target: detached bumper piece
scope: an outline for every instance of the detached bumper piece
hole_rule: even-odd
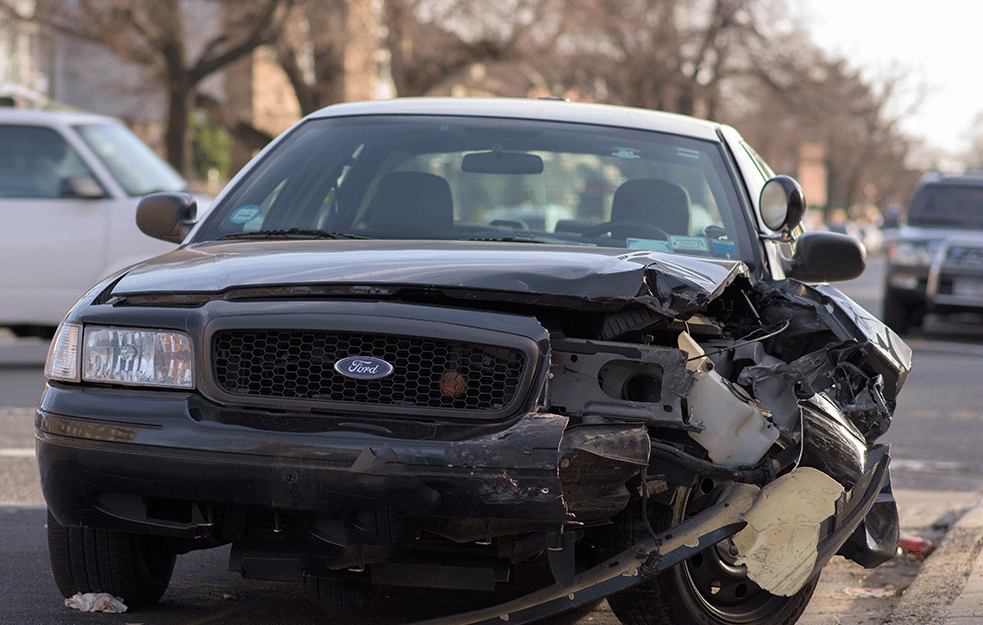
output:
[[[651,579],[675,565],[723,540],[733,538],[750,527],[746,519],[753,516],[755,509],[771,512],[778,509],[757,486],[736,483],[722,500],[707,510],[668,530],[637,544],[602,563],[575,576],[569,584],[559,583],[500,605],[469,612],[418,622],[411,625],[494,625],[506,621],[511,624],[527,624],[581,606]],[[882,488],[888,479],[889,456],[886,446],[873,449],[869,457],[869,467],[851,491],[841,493],[834,503],[835,514],[821,521],[821,526],[829,531],[806,559],[807,567],[802,562],[789,573],[808,571],[805,580],[815,575],[854,532],[875,503]],[[784,508],[791,509],[787,496],[793,493],[785,491]],[[801,480],[801,487],[811,488],[810,479]],[[794,583],[784,589],[793,591],[798,589]]]

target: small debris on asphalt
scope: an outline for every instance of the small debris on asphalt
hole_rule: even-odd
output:
[[[931,554],[935,548],[935,542],[923,538],[911,536],[906,534],[901,534],[899,541],[899,547],[905,552],[923,558]]]
[[[122,600],[107,593],[77,593],[64,601],[66,606],[80,611],[87,612],[122,613],[127,611],[127,606],[123,604]]]
[[[882,588],[868,588],[864,587],[856,588],[847,588],[843,589],[844,594],[855,597],[870,598],[886,598],[898,596],[897,590],[889,586]]]

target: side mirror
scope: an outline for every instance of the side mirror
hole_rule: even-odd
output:
[[[136,212],[136,223],[141,231],[151,237],[174,243],[181,243],[190,231],[196,218],[197,208],[196,200],[192,195],[184,193],[157,193],[146,196],[139,201]]]
[[[59,184],[59,197],[63,198],[96,199],[101,199],[107,197],[106,192],[96,179],[91,176],[78,176],[72,177],[62,178]]]
[[[804,233],[797,238],[795,253],[791,259],[785,259],[785,273],[787,277],[806,282],[831,282],[849,280],[860,276],[866,268],[866,251],[862,243],[854,237],[832,232],[819,231]]]
[[[806,205],[803,190],[796,180],[788,176],[780,175],[768,180],[762,189],[759,202],[759,206],[762,218],[766,226],[773,231],[792,230],[799,224],[806,210]]]

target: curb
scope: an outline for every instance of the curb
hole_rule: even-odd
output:
[[[893,625],[975,625],[983,621],[983,500],[961,517],[945,536],[937,549],[929,556],[914,581],[904,593],[890,614],[882,623]]]

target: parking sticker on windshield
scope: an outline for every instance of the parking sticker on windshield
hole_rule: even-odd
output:
[[[263,209],[257,205],[245,205],[233,211],[228,218],[228,221],[233,224],[240,225],[245,224],[259,216]]]
[[[735,243],[730,241],[722,241],[714,240],[712,242],[713,252],[717,254],[733,255],[737,255],[737,247]]]
[[[673,250],[679,251],[698,252],[709,252],[709,245],[706,239],[702,237],[698,237],[669,235],[669,244]]]
[[[613,157],[623,158],[630,159],[637,159],[641,158],[637,150],[630,148],[626,148],[622,147],[620,148],[615,148],[612,154]]]

